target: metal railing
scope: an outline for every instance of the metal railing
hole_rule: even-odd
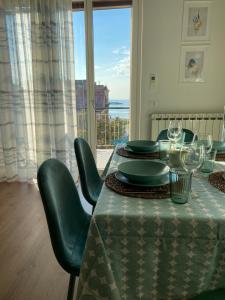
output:
[[[128,141],[129,129],[129,117],[128,119],[129,111],[130,107],[119,107],[121,108],[114,107],[110,107],[103,110],[96,110],[96,125],[97,147],[99,149],[109,149],[114,147],[114,145]],[[77,120],[78,136],[85,138],[87,138],[87,109],[81,109],[77,111]]]

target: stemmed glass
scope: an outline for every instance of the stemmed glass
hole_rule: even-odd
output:
[[[201,165],[203,162],[205,153],[205,149],[204,145],[199,145],[196,143],[192,143],[190,144],[186,144],[181,147],[180,156],[180,158],[182,166],[187,172],[192,173],[198,169]]]
[[[198,133],[200,134],[195,134],[193,138],[192,143],[198,143],[198,145],[203,145],[205,149],[205,153],[209,154],[212,150],[213,144],[212,135],[210,134],[205,133],[207,134]]]
[[[207,135],[204,140],[205,142],[204,141],[205,151],[206,153],[210,153],[212,150],[213,144],[212,135]]]
[[[203,164],[204,162],[205,161],[210,160],[210,158],[212,155],[211,151],[212,153],[213,143],[212,136],[211,134],[203,133],[199,133],[194,135],[192,143],[196,143],[199,147],[201,144],[204,148],[204,153]],[[195,176],[196,177],[202,177],[202,172],[197,172],[192,174]],[[197,138],[198,136],[198,140]]]
[[[181,120],[173,120],[171,121],[170,122],[168,128],[167,134],[168,138],[171,142],[175,143],[181,138],[182,132],[182,125]]]
[[[189,143],[191,144],[186,144],[181,147],[180,156],[181,166],[182,164],[183,169],[187,172],[191,179],[193,173],[200,168],[204,160],[205,154],[205,149],[204,145],[201,145],[197,143]],[[193,193],[192,196],[194,196]]]

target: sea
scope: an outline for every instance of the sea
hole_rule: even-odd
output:
[[[111,118],[115,118],[117,117],[125,119],[129,119],[130,104],[128,99],[110,99],[109,102],[109,115]]]

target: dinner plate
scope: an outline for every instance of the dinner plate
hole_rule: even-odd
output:
[[[129,147],[127,146],[126,146],[123,148],[129,152],[139,154],[145,154],[154,153],[158,151],[159,151],[158,147],[155,148],[149,151],[143,151],[145,152],[141,151],[141,152],[133,150]]]
[[[118,166],[118,171],[130,181],[143,184],[151,182],[153,184],[157,184],[163,180],[169,172],[169,168],[165,163],[151,160],[137,160],[133,161],[134,160],[122,163]]]
[[[118,172],[115,173],[115,177],[121,182],[130,185],[140,187],[158,187],[163,186],[169,183],[170,181],[170,176],[168,173],[164,178],[163,176],[162,180],[157,183],[147,182],[149,183],[139,183],[130,181],[130,180],[118,171]],[[176,180],[176,174],[173,173],[172,176],[172,181],[175,182]]]
[[[127,147],[135,152],[144,153],[148,152],[152,152],[155,151],[158,146],[158,142],[154,141],[146,140],[135,140],[127,142]]]
[[[120,172],[118,172],[120,171],[116,172],[115,177],[121,182],[129,185],[143,187],[154,187],[161,186],[165,185],[169,183],[169,174],[166,175],[161,182],[155,183],[150,182],[144,183],[142,183],[134,182],[130,180],[126,177]]]
[[[225,142],[221,141],[213,141],[213,149],[217,150],[218,153],[225,153]]]

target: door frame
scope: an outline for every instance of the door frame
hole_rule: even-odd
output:
[[[141,121],[142,99],[141,87],[142,77],[142,48],[143,26],[143,0],[133,0],[132,9],[132,31],[131,54],[131,66],[130,89],[130,94],[131,92],[130,101],[130,132],[129,136],[130,140],[141,139],[141,133],[140,131],[141,127]]]
[[[85,27],[85,34],[86,56],[86,66],[87,82],[86,80],[87,86],[87,113],[88,121],[87,119],[88,127],[88,142],[91,148],[94,157],[96,158],[96,154],[97,138],[96,130],[95,109],[95,93],[94,84],[95,80],[94,73],[94,51],[93,28],[93,12],[92,1],[88,0],[84,0],[84,5]]]
[[[140,129],[141,127],[141,108],[142,104],[141,91],[142,59],[142,36],[143,22],[143,0],[133,0],[132,6],[131,35],[131,58],[130,89],[130,116],[129,120],[130,124],[129,137],[131,139],[140,139],[141,135]],[[92,0],[84,0],[85,31],[86,59],[87,88],[87,105],[88,127],[88,140],[94,156],[96,159],[97,134],[96,130],[95,101],[95,94],[94,85],[95,81],[94,66],[94,48],[93,25],[93,11]]]

